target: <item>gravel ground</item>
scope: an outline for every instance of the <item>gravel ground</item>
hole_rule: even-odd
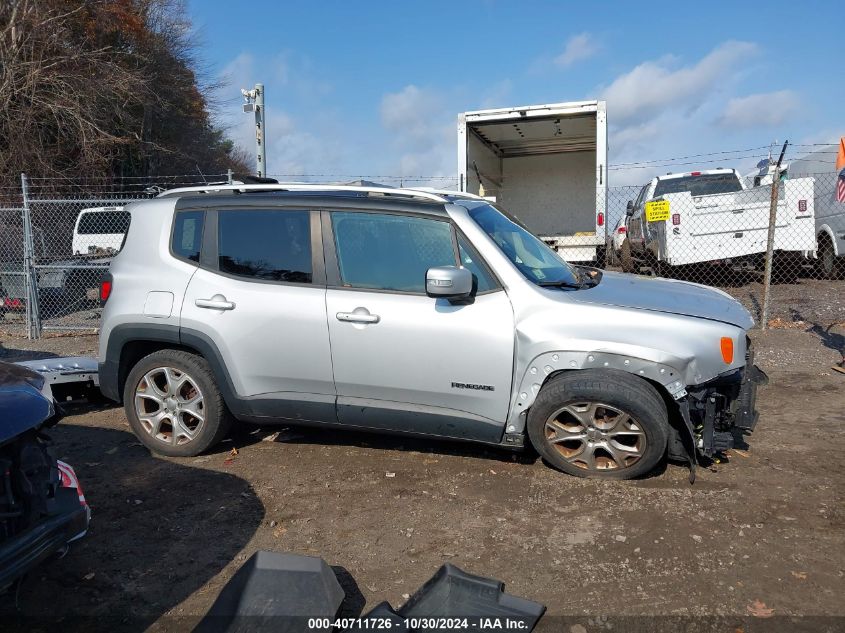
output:
[[[83,621],[88,630],[175,630],[196,622],[240,564],[257,549],[320,555],[341,572],[353,614],[386,599],[397,607],[444,562],[504,581],[509,592],[547,604],[543,629],[564,631],[655,630],[660,622],[681,631],[667,616],[678,616],[685,630],[785,630],[842,630],[845,625],[845,518],[843,514],[845,377],[831,368],[843,358],[845,331],[841,283],[809,281],[797,287],[776,286],[773,330],[753,332],[758,362],[772,379],[758,394],[761,419],[748,453],[732,451],[727,460],[699,470],[697,483],[690,486],[686,467],[672,464],[633,482],[587,481],[557,473],[532,454],[516,454],[469,445],[295,428],[246,427],[212,452],[197,458],[175,459],[153,457],[133,438],[121,409],[101,404],[76,409],[52,432],[60,456],[76,467],[94,514],[90,532],[64,559],[38,569],[21,587],[18,596],[22,628],[29,628],[48,603],[54,616],[94,615]],[[95,354],[96,336],[59,337],[33,341],[3,336],[0,357],[12,360],[47,355]],[[0,598],[0,619],[15,616],[13,597]]]

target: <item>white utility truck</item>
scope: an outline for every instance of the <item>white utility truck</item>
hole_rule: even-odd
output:
[[[460,114],[458,118],[458,161],[460,190],[493,199],[553,248],[567,261],[603,264],[606,238],[607,172],[607,129],[605,101],[583,101],[474,111]]]
[[[790,162],[786,171],[787,183],[813,176],[815,180],[814,194],[817,267],[819,273],[826,278],[835,279],[845,277],[845,169],[836,170],[837,145],[824,146],[802,158]]]
[[[771,188],[766,186],[747,188],[736,169],[712,169],[656,177],[643,187],[635,201],[629,201],[627,232],[621,255],[623,269],[629,272],[640,272],[645,266],[658,275],[668,275],[673,267],[710,262],[718,262],[749,269],[762,269],[767,243],[770,210]],[[803,259],[805,254],[815,249],[814,184],[812,177],[782,182],[779,186],[774,239],[774,250],[778,259],[787,258]]]

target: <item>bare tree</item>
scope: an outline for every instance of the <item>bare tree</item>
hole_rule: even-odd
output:
[[[245,166],[235,147],[212,124],[207,100],[197,80],[190,29],[181,0],[7,0],[0,4],[0,181],[7,181],[23,171],[36,176],[73,178],[130,175],[146,176],[183,170],[211,172]]]

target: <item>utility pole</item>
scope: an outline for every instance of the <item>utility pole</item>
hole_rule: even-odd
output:
[[[255,117],[256,139],[256,176],[265,178],[267,174],[266,165],[265,121],[265,106],[264,83],[257,83],[252,90],[240,89],[245,101],[242,110],[246,113],[253,112]]]
[[[777,219],[779,177],[781,165],[788,145],[788,141],[786,141],[783,146],[772,177],[769,220],[767,239],[767,245],[764,274],[763,297],[763,304],[761,318],[761,328],[765,331],[768,327],[768,322],[770,298],[771,280],[773,267],[775,227]]]

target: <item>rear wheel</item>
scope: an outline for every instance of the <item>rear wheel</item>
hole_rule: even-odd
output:
[[[596,252],[596,256],[595,267],[598,268],[603,269],[607,267],[608,260],[606,248],[598,247]]]
[[[587,478],[629,479],[649,472],[665,455],[669,431],[668,415],[664,401],[654,388],[644,380],[618,370],[586,370],[564,373],[552,379],[542,388],[528,415],[528,433],[533,446],[552,466],[569,474]]]
[[[622,270],[627,273],[632,273],[637,272],[635,263],[633,258],[630,241],[626,238],[622,244],[620,257]]]
[[[817,268],[820,276],[826,279],[839,279],[842,275],[842,265],[838,260],[834,251],[833,244],[827,234],[823,233],[819,238],[818,243],[818,253]]]
[[[152,353],[138,362],[129,374],[124,389],[124,407],[130,425],[139,440],[153,452],[169,456],[195,456],[222,440],[231,426],[231,418],[207,361],[200,356],[183,351],[166,349]]]

